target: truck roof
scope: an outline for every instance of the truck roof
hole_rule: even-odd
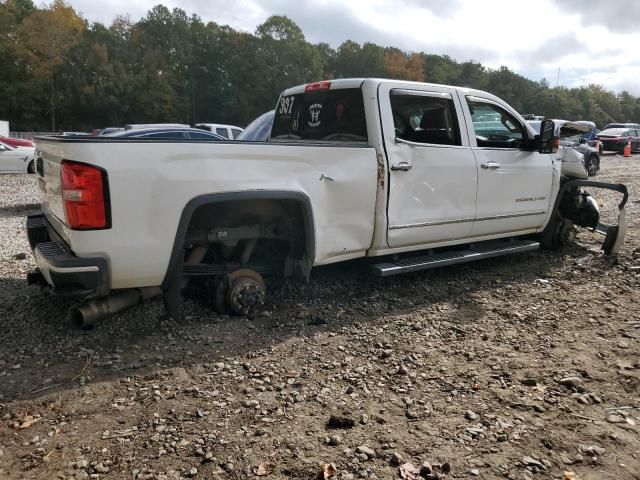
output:
[[[461,91],[468,95],[472,95],[475,93],[481,93],[486,96],[494,97],[497,102],[499,99],[491,94],[483,91],[469,88],[450,85],[402,80],[378,78],[347,78],[345,79],[336,79],[326,80],[319,82],[313,82],[292,87],[285,90],[282,94],[284,96],[302,93],[309,87],[318,86],[322,84],[329,83],[329,90],[349,88],[358,88],[363,87],[365,83],[368,83],[375,87],[375,86],[383,83],[388,84],[397,84],[404,87],[408,84],[412,84],[418,86],[425,86],[444,87]]]

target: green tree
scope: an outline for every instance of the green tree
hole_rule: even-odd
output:
[[[405,52],[396,48],[346,40],[335,50],[326,44],[310,44],[297,24],[285,16],[271,16],[251,34],[203,20],[182,10],[157,5],[136,22],[125,16],[116,17],[109,27],[96,23],[90,25],[62,0],[38,8],[29,0],[0,0],[0,117],[10,119],[14,128],[39,130],[47,127],[80,130],[137,122],[192,122],[206,121],[245,124],[259,114],[274,107],[278,94],[287,87],[327,78],[364,77],[388,77],[464,86],[487,90],[505,99],[521,112],[541,114],[549,117],[593,120],[600,126],[611,121],[640,121],[640,103],[638,98],[626,91],[616,94],[596,84],[576,88],[550,88],[546,80],[532,81],[505,67],[490,69],[473,60],[458,62],[446,55]]]
[[[362,45],[349,40],[341,44],[337,50],[331,66],[333,77],[339,78],[360,77],[380,77],[384,76],[385,70],[385,53],[384,48],[372,43],[366,43]]]
[[[55,0],[53,4],[42,10],[35,10],[26,16],[17,28],[18,51],[27,65],[37,85],[42,87],[46,85],[49,99],[51,130],[56,131],[56,109],[60,96],[56,80],[60,70],[65,61],[68,51],[79,42],[83,31],[86,27],[86,23],[73,9],[61,0]]]

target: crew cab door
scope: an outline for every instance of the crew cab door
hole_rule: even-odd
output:
[[[388,226],[387,239],[390,247],[410,246],[462,238],[470,235],[474,220],[477,172],[475,161],[466,130],[460,102],[455,90],[444,87],[409,84],[404,88],[399,84],[390,85],[380,84],[379,95],[382,124],[389,169]]]
[[[475,138],[470,138],[478,169],[478,179],[476,209],[476,218],[472,231],[473,237],[541,228],[550,205],[553,174],[553,161],[552,156],[522,149],[523,143],[530,135],[526,127],[507,107],[487,98],[475,96],[463,96],[460,101],[464,103],[470,132]]]

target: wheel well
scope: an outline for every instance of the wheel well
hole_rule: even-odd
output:
[[[168,288],[175,275],[180,273],[175,270],[185,261],[185,247],[199,245],[209,249],[214,246],[232,248],[237,240],[246,241],[254,238],[259,242],[268,239],[273,242],[280,241],[289,245],[285,260],[290,266],[287,276],[302,272],[307,277],[315,256],[315,239],[313,218],[310,201],[306,195],[296,192],[280,192],[259,191],[224,194],[213,194],[195,198],[184,209],[177,231],[167,273],[163,282],[163,289]]]
[[[291,248],[290,254],[294,258],[301,258],[306,254],[307,236],[303,212],[299,203],[294,200],[248,199],[246,200],[233,200],[202,205],[195,210],[188,227],[185,242],[204,245],[233,244],[240,240],[257,239],[277,239],[289,241]]]

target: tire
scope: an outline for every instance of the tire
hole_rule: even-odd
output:
[[[36,173],[35,165],[35,161],[33,160],[31,160],[28,165],[27,171],[29,174],[33,174]]]
[[[599,162],[597,156],[593,154],[589,156],[585,162],[585,168],[587,169],[588,175],[589,176],[591,177],[596,175],[599,169]]]

